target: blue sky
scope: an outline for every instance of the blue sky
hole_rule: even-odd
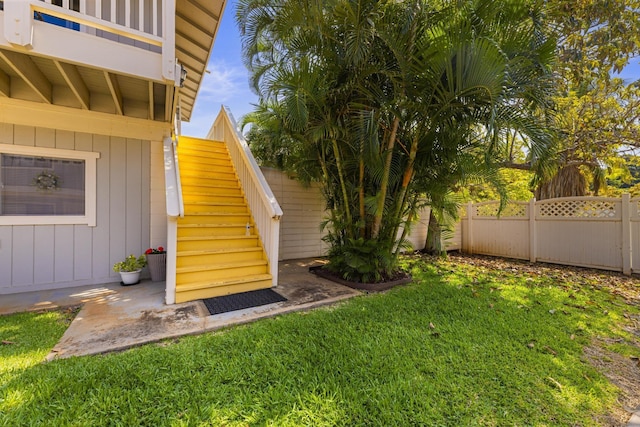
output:
[[[208,68],[210,72],[205,74],[196,102],[190,123],[182,123],[182,133],[189,136],[200,137],[205,137],[220,109],[223,104],[229,107],[235,118],[239,121],[241,117],[253,110],[252,104],[257,103],[257,96],[250,90],[248,73],[242,61],[240,36],[235,21],[236,0],[229,0],[225,9],[211,55]]]
[[[209,130],[222,105],[228,106],[238,122],[241,117],[253,110],[252,104],[257,103],[257,96],[250,90],[248,73],[242,61],[240,36],[235,21],[236,0],[229,0],[225,9],[218,32],[208,66],[209,73],[205,74],[190,122],[182,124],[182,133],[189,136],[200,137],[205,137]],[[631,81],[640,79],[640,58],[634,58],[621,75],[623,79]]]

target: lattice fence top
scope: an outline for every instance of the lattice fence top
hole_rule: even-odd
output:
[[[521,203],[513,202],[507,204],[500,213],[500,217],[506,217],[527,218],[528,208],[527,210],[528,203]],[[487,203],[482,203],[474,206],[474,213],[476,217],[497,217],[500,205],[499,202],[491,202]]]
[[[538,202],[539,206],[538,213],[539,217],[554,218],[615,218],[620,217],[619,207],[619,203],[613,200],[591,199],[585,199],[581,200],[564,200],[544,202]]]

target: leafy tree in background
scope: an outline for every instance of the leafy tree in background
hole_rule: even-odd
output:
[[[640,52],[640,0],[582,0],[569,2],[564,0],[547,0],[545,13],[558,39],[558,60],[555,68],[558,92],[554,100],[555,114],[549,117],[549,126],[556,130],[555,155],[549,158],[548,167],[536,170],[535,193],[538,199],[585,195],[589,190],[597,195],[606,181],[606,175],[612,166],[620,165],[619,156],[627,148],[640,148],[640,83],[623,82],[617,75],[632,60],[636,60]],[[519,162],[511,157],[512,152],[518,153],[522,139],[514,138],[506,143],[502,154],[505,159],[505,166],[523,169],[532,169],[531,161]],[[525,146],[531,145],[525,140]]]
[[[514,0],[399,1],[361,0],[294,1],[290,0],[240,0],[236,17],[241,30],[245,59],[261,104],[248,119],[253,125],[249,137],[270,160],[303,178],[320,181],[331,217],[327,219],[330,268],[349,279],[361,281],[379,281],[394,275],[398,253],[424,196],[435,206],[443,206],[448,190],[478,176],[497,180],[496,150],[504,132],[515,130],[534,142],[540,154],[549,143],[548,132],[536,113],[544,106],[552,87],[549,68],[556,42],[546,36],[537,2]]]

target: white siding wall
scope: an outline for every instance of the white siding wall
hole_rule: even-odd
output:
[[[286,260],[326,255],[327,244],[321,240],[325,233],[320,230],[320,224],[325,218],[325,203],[318,184],[314,184],[308,188],[303,187],[299,182],[288,178],[285,174],[277,170],[269,168],[261,168],[266,179],[283,211],[283,215],[280,225],[280,241],[279,256],[280,260]],[[428,207],[421,211],[419,220],[414,225],[408,238],[415,249],[423,249],[425,245],[430,211]]]
[[[283,216],[280,223],[280,239],[279,256],[280,260],[295,259],[325,255],[327,246],[321,239],[324,234],[320,229],[320,225],[325,216],[324,201],[318,185],[313,185],[309,188],[305,188],[298,182],[289,178],[283,173],[277,170],[269,168],[261,168],[266,179],[283,212]]]
[[[0,226],[0,294],[77,286],[87,284],[114,282],[119,280],[118,275],[111,270],[112,265],[130,253],[139,255],[148,247],[150,240],[150,143],[146,141],[0,123],[0,143],[100,152],[100,157],[97,162],[97,226],[71,225]]]

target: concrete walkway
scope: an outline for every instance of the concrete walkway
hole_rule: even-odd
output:
[[[117,283],[53,291],[35,292],[2,296],[0,304],[0,314],[23,311],[49,309],[82,304],[82,308],[63,336],[49,354],[48,359],[97,354],[125,349],[143,344],[186,335],[201,333],[295,311],[305,310],[329,304],[359,295],[359,291],[319,278],[307,271],[309,266],[319,264],[315,258],[279,263],[279,283],[276,291],[287,298],[286,302],[273,304],[211,316],[201,301],[169,305],[164,304],[164,282],[145,281],[135,286],[123,287]]]

